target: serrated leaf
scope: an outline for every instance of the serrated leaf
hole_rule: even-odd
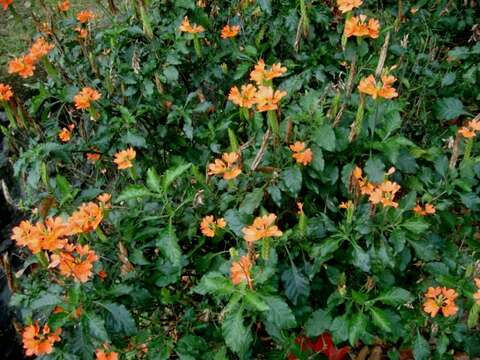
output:
[[[44,307],[53,306],[57,305],[61,303],[62,303],[62,299],[58,296],[54,294],[48,293],[44,293],[43,295],[31,303],[30,308],[33,310],[37,310]]]
[[[331,152],[335,150],[336,144],[336,138],[335,133],[333,129],[330,124],[324,124],[314,131],[314,142],[327,151]]]
[[[222,296],[223,295],[230,295],[235,291],[235,287],[230,280],[218,272],[209,272],[201,278],[199,284],[192,289],[197,293],[203,295],[210,293]]]
[[[375,158],[371,158],[366,162],[364,170],[367,176],[369,181],[376,183],[380,183],[383,182],[385,174],[385,166],[383,162],[378,158],[373,157]]]
[[[411,218],[402,224],[402,227],[413,233],[417,234],[421,234],[425,232],[429,227],[430,226],[428,222],[427,222],[421,218]]]
[[[269,307],[262,299],[257,293],[251,290],[247,289],[244,295],[244,301],[258,311],[262,311],[261,312],[269,310]]]
[[[375,307],[370,307],[369,310],[373,320],[374,324],[375,324],[384,331],[388,332],[392,332],[392,328],[390,319],[388,317],[383,310],[380,309]]]
[[[269,15],[273,14],[272,13],[271,2],[271,0],[258,0],[258,4],[259,4],[261,9]]]
[[[295,317],[290,308],[287,304],[281,297],[275,296],[265,296],[264,299],[270,309],[266,313],[266,321],[274,324],[277,328],[282,329],[287,329],[296,326],[296,321]]]
[[[330,331],[333,337],[334,343],[339,343],[347,340],[348,338],[348,324],[347,317],[348,316],[344,315],[342,316],[336,317],[333,321],[330,327]]]
[[[152,196],[153,194],[149,189],[142,185],[130,185],[125,189],[124,189],[116,199],[115,202],[118,203],[124,201],[128,201],[133,199],[144,198],[142,197]]]
[[[105,322],[102,318],[97,315],[89,313],[86,316],[88,320],[88,324],[89,330],[90,335],[98,339],[99,341],[104,342],[108,341],[109,339],[107,332],[105,328]]]
[[[175,266],[179,266],[181,258],[181,250],[176,236],[172,229],[164,228],[159,233],[159,235],[156,241],[156,244],[166,258]]]
[[[365,331],[367,327],[367,317],[361,312],[359,312],[352,317],[349,324],[349,337],[348,335],[350,345],[354,346],[360,338]]]
[[[328,330],[332,322],[332,318],[328,312],[321,309],[319,309],[312,313],[305,325],[306,336],[313,337],[318,336]]]
[[[285,288],[285,292],[288,298],[296,305],[300,299],[304,297],[308,297],[310,290],[310,285],[308,279],[298,270],[296,266],[292,264],[292,267],[283,272],[282,277],[281,277]]]
[[[147,171],[147,180],[146,182],[149,189],[154,192],[159,193],[160,193],[162,189],[160,176],[158,175],[157,171],[153,168],[149,168]]]
[[[184,173],[188,170],[189,170],[192,164],[190,163],[186,164],[180,165],[174,168],[168,169],[165,173],[163,179],[163,190],[166,192],[171,183],[174,181]]]
[[[262,201],[263,197],[263,190],[260,188],[258,188],[247,194],[241,204],[240,203],[239,211],[245,214],[249,215],[253,213],[260,205]]]
[[[414,296],[408,291],[404,289],[396,287],[389,290],[371,301],[372,302],[380,302],[389,305],[396,306],[411,302],[414,300]]]
[[[243,357],[249,349],[250,346],[253,340],[251,330],[244,325],[243,316],[242,311],[239,309],[226,315],[222,325],[222,330],[223,336],[225,340],[226,345],[235,353],[241,357]]]
[[[428,342],[423,337],[418,331],[417,335],[414,341],[412,350],[413,350],[414,359],[417,360],[428,360],[430,355],[430,346]]]
[[[301,171],[298,166],[292,166],[282,171],[280,177],[283,185],[285,189],[291,196],[296,198],[301,189],[302,185],[302,175]]]
[[[101,303],[97,303],[99,304],[108,311],[110,322],[113,327],[113,331],[116,332],[122,333],[128,336],[136,333],[137,331],[135,322],[133,318],[130,313],[124,305],[115,303],[107,303],[103,304]]]
[[[439,120],[451,120],[463,115],[469,114],[464,108],[464,105],[460,99],[453,97],[447,98],[441,98],[437,100],[434,107],[436,115]]]

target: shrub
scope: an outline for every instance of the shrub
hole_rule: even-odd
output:
[[[14,277],[11,306],[17,309],[23,326],[20,332],[26,353],[48,359],[134,359],[310,358],[315,352],[334,360],[373,346],[391,359],[452,358],[456,350],[479,356],[480,270],[478,266],[479,167],[476,134],[480,129],[478,110],[478,29],[474,26],[476,6],[444,1],[430,2],[277,0],[201,1],[134,0],[110,2],[74,12],[67,0],[54,5],[40,1],[39,11],[31,14],[39,29],[27,49],[8,58],[8,73],[28,80],[35,95],[21,99],[18,86],[0,85],[0,98],[9,123],[1,126],[22,196],[16,200],[25,217],[11,232],[23,264]],[[5,9],[18,17],[22,3],[2,0]]]

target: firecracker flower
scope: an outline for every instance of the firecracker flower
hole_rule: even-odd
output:
[[[88,10],[83,10],[85,11],[81,11],[77,14],[76,19],[79,21],[77,22],[83,23],[81,24],[87,23],[95,19],[96,15],[92,11]]]
[[[90,232],[95,231],[100,224],[103,219],[103,211],[101,207],[97,204],[93,202],[89,202],[81,205],[69,218],[67,224],[68,231],[68,235],[73,235],[77,234]]]
[[[29,50],[29,54],[32,58],[34,62],[38,62],[38,61],[49,53],[55,46],[55,45],[48,43],[43,37],[39,37],[32,45]]]
[[[36,68],[35,63],[36,63],[35,58],[29,55],[25,55],[11,60],[8,65],[8,73],[13,74],[17,74],[23,78],[27,78],[33,76],[34,72]]]
[[[215,175],[219,176],[222,175],[225,180],[231,180],[237,177],[242,171],[240,166],[238,163],[240,159],[240,155],[234,151],[230,153],[224,153],[221,159],[215,159],[214,163],[210,163],[208,166],[208,175]]]
[[[287,72],[287,67],[282,67],[281,63],[273,64],[269,70],[267,70],[264,60],[260,59],[257,63],[254,68],[250,74],[250,80],[251,80],[257,83],[257,85],[265,85],[266,82],[274,79],[281,76]]]
[[[202,234],[208,237],[214,237],[217,229],[221,229],[225,228],[226,224],[226,221],[222,218],[215,220],[213,215],[209,215],[204,217],[201,222],[200,227]]]
[[[97,199],[100,203],[100,205],[104,208],[111,208],[111,204],[108,203],[110,202],[112,195],[108,193],[103,193],[97,197]]]
[[[370,193],[369,200],[374,205],[381,203],[384,207],[391,207],[398,208],[398,203],[394,201],[395,197],[395,194],[399,191],[401,187],[397,183],[387,180],[381,184],[376,186],[374,190]]]
[[[132,162],[136,157],[136,151],[132,148],[127,148],[126,150],[120,151],[115,154],[114,163],[116,163],[119,170],[122,170],[127,169],[133,167],[133,163]]]
[[[71,139],[72,133],[69,129],[65,128],[61,128],[63,129],[58,133],[58,136],[61,142],[66,143],[70,141]]]
[[[86,29],[80,27],[76,27],[74,31],[78,33],[78,37],[82,39],[84,39],[88,37],[89,35],[89,31]]]
[[[373,74],[365,78],[363,78],[358,86],[358,90],[362,93],[372,96],[373,99],[377,99],[379,97],[387,99],[391,99],[398,96],[396,89],[391,86],[396,80],[395,76],[385,74],[381,76],[381,81],[377,82]]]
[[[14,96],[11,86],[6,84],[0,83],[0,101],[8,101]]]
[[[189,33],[194,34],[196,34],[204,32],[205,30],[202,26],[194,24],[192,25],[190,24],[188,16],[185,16],[179,28],[180,31]]]
[[[61,274],[65,276],[74,278],[77,281],[83,283],[87,282],[92,275],[93,263],[99,259],[95,252],[90,249],[89,245],[79,245],[67,244],[64,249],[64,250],[58,253],[52,254],[49,268],[59,268]]]
[[[255,101],[257,109],[260,112],[270,111],[277,110],[280,102],[283,97],[288,94],[284,91],[278,90],[274,91],[273,87],[267,86],[259,86],[257,93],[255,95]]]
[[[25,350],[26,356],[31,356],[35,355],[39,356],[52,353],[53,349],[53,346],[55,342],[61,341],[60,335],[62,331],[61,327],[52,332],[48,325],[44,325],[41,330],[37,320],[34,324],[28,326],[23,330],[22,335],[23,346]]]
[[[28,221],[23,221],[17,226],[12,229],[12,239],[16,242],[18,246],[28,247],[35,255],[43,250],[47,250],[51,251],[63,248],[66,244],[66,237],[68,234],[67,225],[60,216],[53,218],[47,218],[44,223],[40,222],[34,225]]]
[[[90,108],[93,101],[97,101],[102,97],[101,93],[94,89],[89,87],[84,87],[78,94],[74,96],[74,99],[75,107],[80,110],[84,110]]]
[[[468,122],[466,126],[462,126],[458,131],[459,134],[466,138],[472,138],[476,137],[477,132],[480,131],[480,120],[472,120]]]
[[[251,84],[246,85],[242,85],[240,90],[235,86],[231,88],[228,99],[236,105],[241,107],[250,109],[255,103],[255,97],[257,90],[255,86]]]
[[[70,2],[67,0],[63,1],[62,1],[57,4],[57,7],[60,12],[67,12],[70,8]]]
[[[237,36],[240,31],[240,26],[236,25],[225,25],[222,29],[221,34],[221,38],[224,39],[233,38]]]
[[[476,304],[480,305],[480,278],[475,278],[475,283],[478,290],[475,292],[473,296],[476,303]]]
[[[106,344],[104,344],[103,347],[104,348],[96,349],[95,355],[96,353],[96,360],[118,360],[118,353],[113,351],[109,351],[109,346]]]
[[[289,146],[290,150],[293,152],[292,156],[296,161],[298,163],[306,166],[307,165],[311,163],[313,159],[313,153],[311,149],[306,147],[305,143],[297,141],[294,144]]]
[[[239,261],[232,261],[230,271],[230,276],[231,280],[234,285],[238,285],[242,283],[247,283],[250,288],[253,288],[252,284],[251,271],[252,264],[248,256],[242,256]]]
[[[347,38],[352,36],[361,37],[369,37],[375,39],[379,37],[380,24],[378,20],[374,19],[370,19],[366,23],[367,17],[364,15],[360,15],[357,17],[353,16],[353,17],[347,19],[345,25],[344,33]]]
[[[9,6],[13,3],[13,0],[0,0],[0,4],[3,8],[3,10],[7,10]]]
[[[270,214],[255,218],[253,224],[242,229],[242,233],[244,234],[244,239],[248,242],[255,242],[262,239],[267,238],[274,237],[278,237],[283,235],[282,231],[280,231],[276,225],[274,225],[276,218],[275,214],[270,213]]]
[[[419,204],[416,205],[413,209],[414,212],[419,215],[422,216],[432,215],[435,214],[436,210],[435,206],[431,204],[428,203],[423,206],[423,207]]]
[[[458,296],[457,292],[453,289],[448,289],[445,287],[435,287],[437,288],[430,287],[425,294],[425,300],[423,306],[424,311],[428,314],[433,318],[441,311],[444,316],[447,317],[457,314],[458,308],[455,303],[455,300]]]
[[[350,11],[361,6],[363,2],[362,0],[337,0],[337,6],[339,10],[343,13],[349,12]]]

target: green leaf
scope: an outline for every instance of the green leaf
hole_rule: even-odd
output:
[[[480,309],[480,305],[476,303],[474,303],[474,304],[470,310],[468,316],[467,324],[470,329],[475,327],[478,324],[479,316]]]
[[[301,298],[308,297],[310,290],[310,285],[308,279],[298,270],[294,264],[292,264],[291,268],[284,271],[281,278],[284,284],[286,296],[291,300],[293,304],[297,304]]]
[[[246,353],[248,351],[253,339],[251,332],[251,330],[244,325],[243,316],[241,309],[239,309],[231,313],[229,313],[226,315],[222,325],[222,331],[224,339],[226,344],[231,350],[242,358]]]
[[[348,328],[348,322],[347,317],[348,316],[344,315],[342,316],[336,317],[333,321],[330,327],[330,331],[333,337],[334,343],[339,343],[347,340],[348,338],[349,333]]]
[[[175,66],[168,66],[166,67],[165,67],[163,71],[163,75],[165,76],[167,83],[172,83],[177,82],[179,77],[179,73]]]
[[[328,330],[332,322],[332,318],[328,312],[321,309],[319,309],[312,313],[310,317],[307,321],[305,325],[306,336],[313,337],[318,336]]]
[[[417,335],[414,341],[412,350],[413,350],[414,359],[417,360],[428,360],[430,355],[430,346],[428,342],[423,338],[421,334],[417,331]]]
[[[392,332],[392,328],[390,319],[388,317],[383,310],[380,309],[375,307],[370,307],[369,310],[372,316],[373,321],[378,327],[387,332]]]
[[[422,218],[411,218],[402,224],[402,227],[413,233],[417,234],[421,234],[425,232],[429,227],[430,226],[428,222],[427,222]]]
[[[349,326],[349,337],[348,335],[350,345],[354,346],[360,338],[364,333],[367,327],[367,318],[362,312],[358,312],[360,313],[355,314],[350,321]]]
[[[314,131],[314,139],[313,137],[314,142],[327,151],[333,152],[335,150],[336,142],[336,138],[335,133],[333,129],[330,124],[324,124]]]
[[[264,296],[263,298],[267,304],[269,308],[268,312],[265,313],[266,321],[271,323],[275,325],[278,329],[286,329],[291,328],[296,326],[296,321],[295,317],[290,308],[287,304],[281,297],[275,296]]]
[[[257,293],[249,289],[246,289],[244,297],[245,302],[257,310],[262,312],[265,311],[269,310],[269,307],[262,299]]]
[[[120,195],[116,198],[115,202],[118,203],[131,200],[149,196],[152,196],[153,194],[149,189],[142,185],[138,185],[134,184],[136,185],[130,185],[120,193]]]
[[[161,184],[161,180],[160,177],[157,172],[154,168],[149,168],[147,171],[147,179],[146,184],[147,182],[147,187],[152,191],[156,193],[161,193],[162,188]]]
[[[352,254],[353,258],[352,264],[360,269],[365,272],[370,272],[370,261],[371,263],[370,255],[369,253],[365,251],[359,246],[355,246]]]
[[[107,319],[112,326],[114,332],[122,333],[128,336],[135,334],[137,331],[134,319],[133,318],[130,313],[125,306],[121,304],[111,303],[101,304],[103,303],[97,303],[107,310],[110,316]]]
[[[223,296],[229,295],[235,292],[235,287],[230,280],[218,272],[212,272],[214,271],[208,273],[201,278],[200,282],[197,286],[193,288],[193,291],[199,294],[204,295],[209,293],[218,295]]]
[[[62,299],[58,296],[54,294],[48,293],[43,293],[43,295],[32,302],[30,306],[31,310],[37,310],[46,307],[50,306],[54,306],[63,303]]]
[[[291,196],[296,198],[301,189],[302,185],[302,174],[300,168],[297,166],[292,166],[282,171],[280,177],[284,188]]]
[[[97,315],[89,313],[86,316],[88,320],[88,324],[89,330],[90,335],[98,339],[99,341],[104,342],[108,341],[109,339],[107,332],[105,328],[105,322],[102,318]]]
[[[385,175],[385,165],[379,158],[373,157],[367,161],[364,169],[369,181],[376,183],[379,183],[383,182]]]
[[[453,72],[447,72],[443,77],[441,81],[441,86],[444,87],[451,85],[455,82],[456,78],[456,74]]]
[[[239,208],[239,211],[243,213],[248,215],[253,214],[253,213],[260,205],[262,201],[263,197],[263,191],[261,188],[257,188],[251,192],[246,195]]]
[[[175,234],[172,230],[173,229],[165,228],[159,231],[159,235],[156,242],[157,247],[161,250],[164,255],[174,266],[180,266],[181,257],[182,253],[178,243],[178,240]]]
[[[165,173],[163,179],[163,190],[166,192],[171,183],[174,181],[184,173],[190,168],[192,164],[190,163],[186,164],[180,165],[174,168],[168,169]]]
[[[380,302],[384,304],[395,306],[402,305],[414,301],[414,296],[410,292],[406,290],[401,288],[395,287],[382,294],[376,298],[368,302],[369,303]]]
[[[436,116],[439,120],[451,120],[459,117],[459,116],[468,114],[468,112],[464,110],[464,105],[460,99],[453,97],[447,98],[441,98],[436,101],[434,108]]]
[[[261,9],[269,15],[273,14],[272,13],[271,2],[271,0],[258,0],[258,4],[259,4]]]

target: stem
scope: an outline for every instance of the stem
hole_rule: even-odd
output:
[[[197,56],[197,57],[201,58],[202,56],[201,47],[199,39],[197,34],[193,34],[193,39],[195,52]]]
[[[464,157],[464,161],[468,161],[471,157],[471,155],[474,143],[474,138],[469,138],[471,139],[468,139],[465,146]]]
[[[267,118],[268,124],[271,130],[274,135],[275,139],[278,139],[280,135],[278,119],[277,118],[276,112],[273,110],[269,110],[267,113]]]

